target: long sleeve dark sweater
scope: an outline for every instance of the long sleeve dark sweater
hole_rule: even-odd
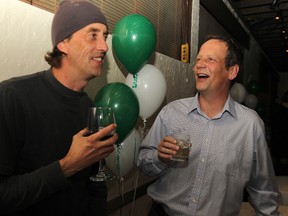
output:
[[[59,160],[66,155],[70,147],[73,135],[77,133],[85,127],[87,111],[89,106],[92,106],[92,102],[85,92],[76,92],[67,88],[57,81],[52,74],[51,70],[48,70],[30,75],[14,78],[0,83],[0,215],[27,215],[31,216],[58,215],[67,215],[71,216],[92,215],[89,209],[90,198],[96,194],[93,190],[97,190],[100,186],[88,181],[90,169],[84,170],[68,178],[64,176],[60,167]],[[105,187],[100,187],[105,197],[107,192]]]

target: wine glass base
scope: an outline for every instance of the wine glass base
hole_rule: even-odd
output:
[[[113,176],[102,171],[100,172],[97,173],[99,174],[92,176],[90,176],[90,180],[93,181],[97,182],[101,182],[109,180],[112,180],[114,177]]]

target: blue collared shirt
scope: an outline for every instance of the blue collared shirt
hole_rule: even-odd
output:
[[[158,115],[152,127],[141,145],[138,161],[139,168],[147,175],[160,177],[148,189],[147,193],[154,200],[162,204],[166,212],[172,216],[235,216],[239,214],[243,198],[243,189],[246,188],[251,198],[250,202],[255,208],[257,215],[281,215],[277,210],[279,199],[279,194],[270,155],[265,138],[265,131],[263,122],[256,112],[236,102],[229,96],[221,113],[211,119],[202,112],[198,104],[198,93],[195,97],[176,100],[165,106]],[[191,135],[191,142],[192,146],[189,157],[189,165],[184,168],[174,168],[161,162],[158,157],[157,147],[161,139],[166,136],[180,131]]]

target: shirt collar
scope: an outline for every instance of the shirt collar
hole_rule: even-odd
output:
[[[220,115],[220,117],[226,112],[228,113],[235,118],[237,118],[235,104],[235,102],[229,94],[227,101],[226,101],[222,111]],[[200,107],[198,97],[199,99],[199,93],[197,93],[192,101],[190,106],[188,110],[187,109],[187,114],[196,110],[198,110],[199,113],[202,113],[202,111]]]
[[[236,106],[235,102],[230,95],[230,93],[228,97],[228,98],[224,106],[222,114],[223,113],[226,111],[232,116],[235,118],[237,118],[236,109],[235,104]]]
[[[199,107],[200,109],[198,99],[198,94],[197,92],[191,103],[187,111],[187,115],[195,110],[197,110]]]

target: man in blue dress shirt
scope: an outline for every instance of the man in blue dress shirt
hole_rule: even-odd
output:
[[[157,117],[151,129],[141,145],[139,154],[138,165],[142,172],[148,175],[158,177],[156,181],[148,187],[148,194],[154,201],[149,216],[163,215],[178,216],[194,215],[201,216],[235,216],[239,214],[243,197],[243,192],[245,188],[249,195],[249,201],[256,211],[256,215],[281,215],[278,211],[279,195],[275,180],[273,167],[265,138],[265,131],[263,122],[256,112],[234,101],[229,94],[229,90],[240,69],[242,58],[241,52],[237,46],[231,39],[220,36],[210,36],[201,47],[197,56],[194,72],[198,92],[194,97],[177,100],[170,103],[164,107]],[[178,150],[175,139],[171,135],[176,132],[180,132],[190,134],[192,147],[190,151],[188,167],[176,168],[170,159]]]

